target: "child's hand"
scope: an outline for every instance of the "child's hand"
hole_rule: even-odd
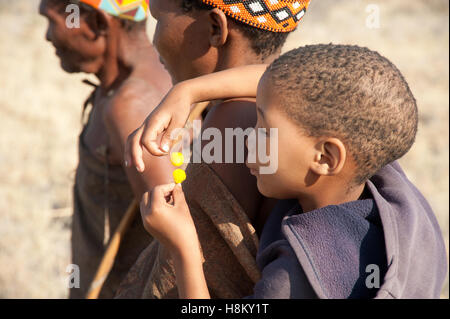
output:
[[[182,255],[190,252],[196,249],[200,249],[200,246],[195,226],[193,221],[180,184],[169,184],[155,187],[151,193],[144,193],[141,203],[141,214],[144,226],[147,231],[167,248],[171,254]]]
[[[158,156],[166,155],[169,151],[171,144],[171,135],[174,129],[183,128],[189,118],[191,105],[195,103],[229,98],[248,97],[256,97],[257,88],[259,80],[268,66],[262,64],[260,65],[249,65],[223,71],[202,76],[179,83],[173,87],[159,105],[147,118],[143,125],[129,136],[125,149],[125,166],[129,167],[133,164],[139,172],[143,172],[145,167],[142,157],[144,148],[153,155]],[[160,143],[157,138],[161,138]]]
[[[173,131],[178,128],[183,128],[189,117],[192,100],[189,94],[189,89],[182,84],[173,87],[161,102],[146,119],[142,125],[129,136],[125,148],[125,166],[129,167],[133,164],[139,172],[144,172],[145,166],[142,157],[144,148],[151,154],[157,156],[165,155],[169,152],[171,144],[171,135]]]

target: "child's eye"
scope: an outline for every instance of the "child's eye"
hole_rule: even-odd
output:
[[[257,133],[261,132],[264,135],[262,136],[268,137],[269,135],[269,129],[268,129],[261,125],[259,116],[258,114],[257,122],[255,126],[255,133],[259,134]]]

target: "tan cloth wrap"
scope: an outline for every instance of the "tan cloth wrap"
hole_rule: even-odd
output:
[[[240,298],[252,294],[254,286],[261,276],[255,261],[258,244],[258,239],[255,231],[242,208],[214,171],[207,164],[201,164],[190,164],[186,170],[188,178],[183,184],[183,189],[196,226],[205,260],[204,270],[209,290],[212,298]],[[122,284],[116,297],[121,298],[177,298],[178,296],[173,266],[163,246],[155,240],[141,255]]]

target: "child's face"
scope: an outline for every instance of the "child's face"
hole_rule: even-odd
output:
[[[95,35],[81,16],[80,19],[80,26],[71,28],[66,25],[66,19],[71,12],[66,12],[67,5],[71,3],[67,1],[41,0],[39,12],[42,16],[46,17],[49,23],[46,35],[46,39],[53,44],[56,50],[56,54],[60,59],[62,68],[67,72],[72,73],[76,72],[97,73],[100,68],[103,61],[102,58],[105,46],[99,41],[94,41]]]
[[[253,175],[257,176],[257,185],[260,192],[265,196],[280,199],[298,198],[308,193],[308,187],[313,185],[317,180],[320,177],[310,169],[314,161],[315,151],[315,147],[317,142],[316,138],[309,137],[295,124],[282,111],[276,90],[271,84],[268,78],[265,75],[261,80],[258,88],[257,99],[257,123],[255,129],[264,128],[267,130],[267,135],[257,134],[258,138],[264,138],[266,145],[266,150],[270,150],[270,143],[278,143],[278,170],[272,174],[261,174],[259,168],[267,165],[261,165],[257,159],[257,164],[246,163]],[[256,152],[258,155],[258,143],[254,146],[248,144],[249,152]],[[274,128],[278,129],[278,138],[270,133],[270,128]]]

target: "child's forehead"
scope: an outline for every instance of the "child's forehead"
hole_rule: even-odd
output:
[[[280,107],[284,102],[283,96],[279,88],[275,86],[272,80],[268,77],[263,76],[260,81],[258,87],[256,100],[257,106],[259,112],[266,117],[274,112],[277,113]]]
[[[282,97],[288,93],[285,91],[288,91],[286,87],[281,87],[274,81],[272,76],[274,72],[272,72],[268,69],[263,75],[260,80],[258,86],[258,94],[263,98],[269,98],[267,97],[279,99],[284,98]]]

